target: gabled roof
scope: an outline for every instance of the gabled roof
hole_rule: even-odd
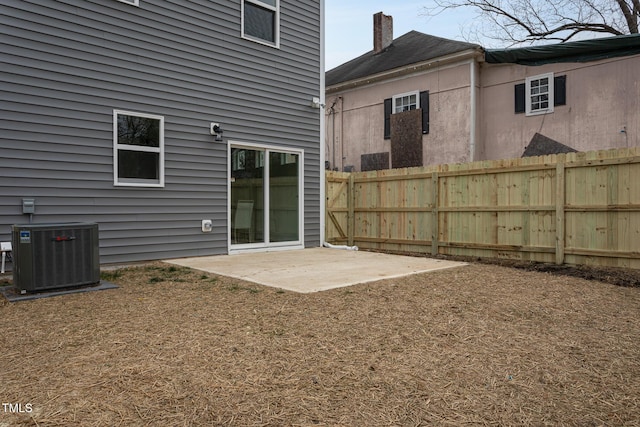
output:
[[[570,42],[556,44],[507,49],[486,49],[485,54],[485,62],[490,63],[515,63],[523,65],[541,65],[550,63],[569,62],[586,62],[615,57],[640,54],[640,34],[627,35]]]
[[[377,54],[372,50],[356,58],[326,72],[326,87],[344,82],[358,79],[387,71],[468,50],[481,49],[479,45],[432,36],[416,31],[411,31],[393,40],[392,44],[381,52]]]

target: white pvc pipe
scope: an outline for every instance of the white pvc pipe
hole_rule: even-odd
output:
[[[337,249],[354,251],[358,251],[360,249],[356,246],[338,245],[333,245],[327,242],[324,242],[323,245],[325,247],[333,249]]]
[[[474,162],[476,157],[477,119],[477,106],[476,71],[477,63],[475,57],[470,61],[470,107],[471,105],[470,114],[470,123],[469,128],[470,132],[469,145],[469,162]]]

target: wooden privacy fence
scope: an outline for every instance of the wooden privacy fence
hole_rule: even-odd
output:
[[[640,149],[622,149],[473,163],[352,173],[327,172],[326,187],[326,240],[331,243],[354,245],[367,249],[422,253],[502,258],[547,262],[640,268]]]

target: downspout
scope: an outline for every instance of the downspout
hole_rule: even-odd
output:
[[[320,226],[319,235],[319,244],[321,247],[325,240],[325,229],[326,225],[325,221],[326,197],[325,149],[326,140],[325,133],[325,113],[323,108],[319,109],[320,118],[319,155],[320,161],[319,170],[320,180],[319,185],[320,203],[319,222]],[[320,104],[325,106],[325,14],[325,0],[320,0],[320,55],[319,74],[320,86],[319,90]]]
[[[331,154],[332,158],[331,167],[333,169],[337,168],[336,163],[336,114],[335,107],[337,103],[341,98],[339,97],[334,99],[330,108],[329,109],[329,115],[332,116],[332,135]]]
[[[334,169],[336,166],[336,125],[335,108],[335,104],[338,102],[335,99],[330,109],[330,115],[332,115],[332,147],[331,152],[332,156],[331,169]]]
[[[469,161],[472,162],[476,160],[476,149],[477,127],[477,97],[476,80],[477,62],[475,56],[470,63],[470,102],[471,106],[470,111],[470,124],[469,147]]]
[[[340,134],[341,156],[341,166],[340,171],[344,171],[344,144],[343,131],[343,127],[344,119],[343,121],[344,105],[344,101],[342,96],[339,97],[340,103],[340,129],[339,136]]]

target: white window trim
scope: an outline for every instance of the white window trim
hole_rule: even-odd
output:
[[[241,0],[241,37],[248,40],[274,48],[280,48],[280,0],[276,0],[276,6],[274,7],[258,0]],[[244,29],[245,28],[244,21],[245,14],[244,9],[246,2],[274,11],[275,15],[275,42],[272,42],[249,35],[245,34]]]
[[[392,114],[396,114],[396,103],[397,99],[414,95],[416,96],[416,109],[420,109],[420,96],[419,91],[411,91],[413,92],[401,93],[403,94],[394,95],[392,98]]]
[[[113,110],[113,158],[114,186],[139,187],[164,187],[165,180],[164,149],[164,117],[162,116],[130,111],[120,110]],[[118,144],[118,125],[117,121],[118,115],[125,115],[155,119],[160,120],[159,147],[147,147],[123,144]],[[135,181],[129,179],[125,181],[120,180],[118,173],[118,149],[133,151],[150,152],[159,153],[159,177],[158,181],[153,180],[143,180]]]
[[[527,77],[525,81],[525,115],[528,116],[552,113],[554,110],[554,73],[547,73],[534,76]],[[533,110],[532,107],[531,82],[542,79],[547,77],[549,81],[548,90],[548,108]]]
[[[138,7],[139,7],[139,0],[117,0],[117,1]]]

